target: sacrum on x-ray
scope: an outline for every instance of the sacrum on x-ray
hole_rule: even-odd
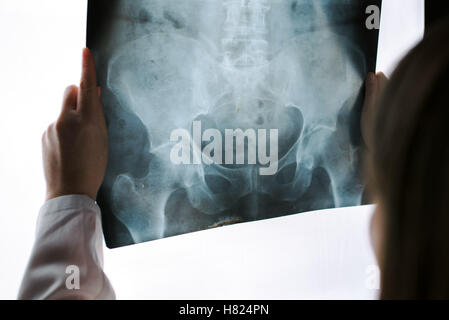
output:
[[[99,81],[103,89],[103,103],[107,117],[110,145],[108,169],[98,200],[103,212],[103,226],[108,247],[116,247],[239,222],[244,222],[327,208],[357,205],[361,203],[364,189],[360,178],[361,144],[359,121],[363,96],[363,81],[368,71],[374,71],[377,48],[378,31],[366,29],[366,9],[373,1],[345,0],[97,0],[89,2],[88,45],[94,53]]]

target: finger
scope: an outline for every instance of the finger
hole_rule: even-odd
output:
[[[374,108],[376,104],[377,94],[377,81],[376,77],[374,73],[368,73],[365,84],[365,99],[362,114],[361,122],[362,136],[368,149],[370,149],[371,141],[371,132],[372,120],[373,116],[372,116]]]
[[[389,80],[386,75],[382,72],[380,72],[376,74],[376,76],[378,84],[378,93],[379,95],[383,93],[389,81]]]
[[[85,48],[83,51],[82,74],[78,97],[78,108],[80,112],[87,114],[94,112],[97,109],[98,101],[97,84],[95,66],[93,57],[89,49]]]
[[[374,105],[375,105],[376,101],[378,88],[377,79],[374,73],[369,73],[367,76],[365,84],[365,97],[364,108],[363,108],[365,112],[371,110]]]
[[[71,86],[70,86],[65,89],[62,107],[61,115],[63,115],[70,111],[76,110],[77,106],[78,98],[78,87],[73,85]]]

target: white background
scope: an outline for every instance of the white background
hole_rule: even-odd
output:
[[[114,250],[105,249],[106,271],[115,288],[118,298],[191,299],[282,299],[339,298],[371,299],[377,297],[377,291],[372,289],[372,282],[374,259],[370,245],[368,229],[372,206],[303,214],[200,232]],[[86,0],[0,0],[0,209],[0,299],[14,299],[32,246],[37,213],[43,201],[44,191],[40,138],[47,125],[57,118],[65,86],[79,82],[81,50],[85,42]],[[378,69],[390,73],[403,53],[420,38],[423,28],[423,0],[384,0],[384,11]]]

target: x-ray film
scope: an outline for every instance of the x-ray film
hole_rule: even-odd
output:
[[[380,8],[380,1],[339,0],[90,0],[89,4],[88,27],[88,46],[93,51],[108,125],[110,150],[107,172],[98,200],[102,212],[105,237],[108,247],[117,247],[236,223],[253,221],[321,209],[359,205],[363,200],[364,188],[361,177],[361,148],[360,117],[363,100],[364,79],[369,71],[374,71],[377,51],[378,31],[369,24],[369,13],[376,13],[371,4]]]

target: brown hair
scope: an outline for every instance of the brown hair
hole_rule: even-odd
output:
[[[368,157],[369,181],[380,201],[382,209],[383,231],[381,254],[381,299],[449,299],[449,43],[449,21],[445,21],[432,31],[426,35],[425,39],[404,58],[394,73],[376,112],[373,136],[373,149]]]

